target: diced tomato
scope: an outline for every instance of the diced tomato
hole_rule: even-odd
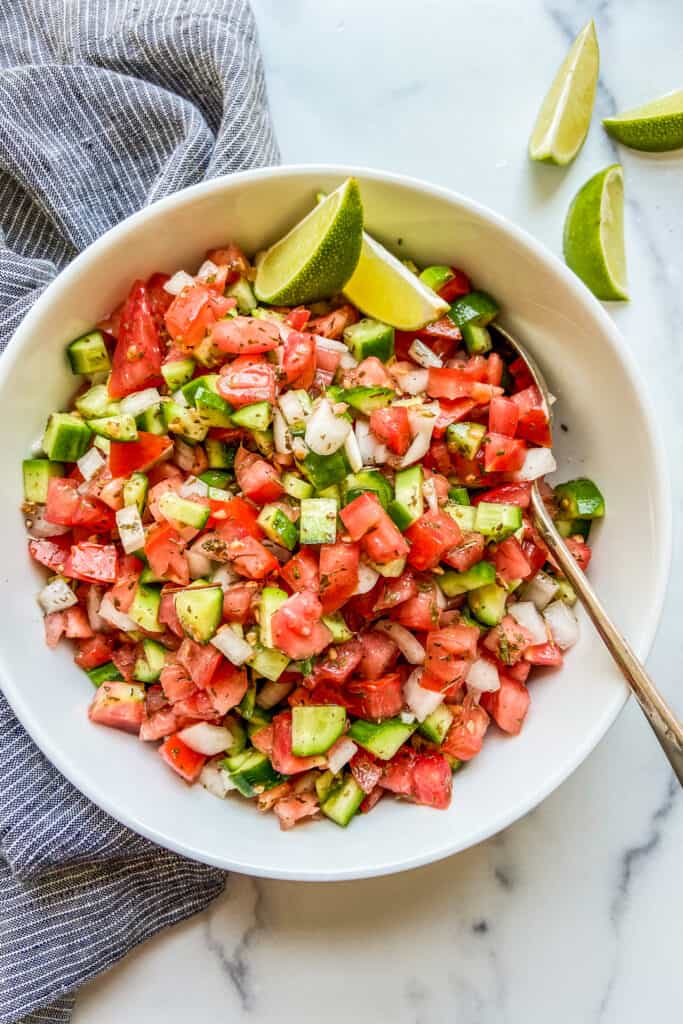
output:
[[[273,728],[271,761],[275,770],[285,775],[291,775],[318,767],[325,763],[325,759],[319,756],[307,757],[298,757],[292,754],[292,711],[285,711],[275,716],[272,723]]]
[[[485,709],[479,705],[466,703],[461,705],[451,705],[451,710],[454,714],[454,719],[441,749],[445,753],[462,761],[468,761],[480,752],[485,734],[489,724],[489,717]]]
[[[238,485],[245,496],[258,504],[264,504],[278,499],[284,492],[277,470],[268,462],[240,446],[235,458],[235,472]]]
[[[445,810],[450,804],[452,785],[452,772],[449,764],[442,754],[435,752],[416,752],[408,748],[404,748],[385,764],[380,785],[390,791],[409,798],[417,803]]]
[[[519,357],[509,364],[509,370],[514,379],[515,385],[515,389],[519,391],[527,388],[533,384],[533,377],[526,362],[522,357]]]
[[[180,469],[173,463],[167,461],[158,463],[147,471],[149,486],[153,487],[162,480],[174,478],[182,480],[183,475]]]
[[[248,584],[236,584],[229,587],[224,591],[223,604],[223,620],[232,623],[246,624],[252,616],[252,602],[256,592],[253,587]]]
[[[109,457],[109,469],[113,477],[118,478],[128,477],[135,471],[145,471],[171,454],[174,445],[170,438],[142,431],[138,431],[138,440],[130,442],[111,442]]]
[[[461,572],[466,571],[482,559],[485,548],[485,538],[479,533],[467,531],[462,535],[461,543],[444,554],[443,559],[448,565]]]
[[[202,689],[206,689],[223,658],[220,652],[211,645],[201,645],[186,636],[176,655],[178,661],[187,671],[195,685]]]
[[[453,518],[446,513],[429,511],[424,514],[408,528],[405,535],[411,545],[407,560],[416,570],[423,571],[434,569],[439,563],[444,554],[462,541],[461,530]]]
[[[118,559],[116,546],[112,544],[107,545],[86,542],[71,546],[69,555],[65,563],[63,573],[68,577],[95,583],[112,583],[117,579]]]
[[[592,549],[583,538],[577,536],[575,537],[569,537],[565,539],[565,543],[572,555],[579,565],[581,569],[585,572],[589,566],[592,556]]]
[[[474,659],[476,655],[479,632],[478,628],[462,625],[454,625],[446,628],[432,631],[427,635],[425,670],[444,684],[451,684],[459,681],[464,677],[463,664]]]
[[[462,339],[462,335],[460,329],[449,316],[445,316],[427,325],[419,331],[413,333],[413,338],[416,334],[421,340],[428,344],[436,354],[443,356],[448,351],[454,350]],[[438,350],[435,341],[448,342],[447,348]]]
[[[507,436],[511,438],[515,436],[519,417],[519,407],[510,399],[496,395],[490,402],[488,423],[490,433]]]
[[[193,285],[186,286],[173,300],[165,315],[165,326],[172,340],[187,350],[191,350],[200,344],[209,330],[216,323],[217,315],[212,303],[213,292],[204,284],[196,281]]]
[[[344,507],[339,514],[352,541],[358,541],[370,530],[377,526],[383,519],[386,514],[376,495],[371,492],[364,492]]]
[[[316,376],[317,383],[321,379],[320,375],[323,373],[330,375],[329,383],[331,383],[341,361],[341,353],[336,351],[329,350],[316,342],[315,353],[316,369],[318,372]]]
[[[222,662],[214,672],[207,688],[207,693],[217,714],[222,716],[240,703],[247,690],[248,684],[247,673],[245,669],[236,667],[223,658]]]
[[[252,745],[259,751],[271,757],[273,749],[274,731],[274,726],[271,722],[271,724],[260,729],[253,733],[251,739]]]
[[[402,747],[394,757],[384,763],[380,785],[391,792],[407,797],[411,795],[413,783],[412,770],[417,753],[409,747]]]
[[[452,303],[458,298],[469,293],[472,290],[470,281],[465,273],[456,268],[451,268],[453,275],[442,287],[437,294],[446,301]]]
[[[223,367],[216,386],[219,393],[236,409],[251,404],[264,401],[274,405],[276,396],[276,385],[274,368],[258,357],[245,355],[237,358]]]
[[[458,453],[452,454],[452,469],[458,483],[469,488],[475,487],[490,486],[492,477],[484,472],[483,461],[483,450],[481,449],[475,459],[471,460]],[[436,445],[432,445],[432,451]]]
[[[114,643],[113,637],[99,633],[90,638],[82,640],[78,645],[78,652],[74,660],[83,670],[90,670],[110,661]]]
[[[117,342],[112,361],[112,370],[108,386],[109,395],[113,398],[122,398],[136,391],[163,383],[160,373],[162,361],[162,348],[146,285],[138,279],[134,284],[122,310]]]
[[[188,696],[176,702],[173,709],[180,719],[201,720],[215,722],[217,717],[212,701],[207,691],[197,688]]]
[[[351,680],[346,686],[347,691],[353,699],[352,713],[369,720],[381,720],[393,717],[398,714],[403,706],[403,699],[401,677],[398,673],[392,673],[380,678]]]
[[[220,320],[214,324],[211,330],[211,342],[224,352],[236,355],[247,355],[263,353],[276,349],[280,343],[280,329],[277,323],[259,318],[247,316],[237,316],[230,319]]]
[[[455,472],[455,467],[446,443],[442,440],[433,440],[430,448],[423,460],[423,465],[433,471],[449,477]]]
[[[370,429],[381,443],[385,444],[390,451],[398,455],[404,455],[407,451],[411,442],[410,424],[407,409],[402,406],[389,406],[372,411],[370,418]]]
[[[88,711],[89,718],[93,722],[135,734],[138,734],[143,720],[144,710],[143,687],[121,682],[105,682],[98,688]]]
[[[545,413],[542,409],[532,409],[520,417],[516,430],[517,436],[541,447],[552,447],[552,437],[548,419]]]
[[[235,571],[241,575],[253,580],[259,580],[264,579],[279,569],[279,563],[273,554],[265,548],[263,544],[250,535],[242,527],[225,524],[219,530],[221,536],[226,542],[226,557],[230,560]]]
[[[501,386],[504,366],[503,360],[497,352],[491,352],[487,358],[487,375],[486,380],[490,385],[497,386]]]
[[[457,368],[442,368],[430,367],[427,388],[427,394],[434,398],[442,398],[452,401],[463,398],[469,398],[472,394],[473,379],[466,374],[464,370]]]
[[[418,589],[414,574],[409,568],[400,577],[386,579],[383,584],[381,595],[374,605],[374,610],[378,612],[393,608],[417,595]]]
[[[168,737],[159,748],[159,753],[163,760],[182,778],[187,782],[191,784],[197,780],[207,759],[204,755],[199,754],[185,744],[177,733]]]
[[[185,544],[180,534],[169,521],[151,529],[147,534],[144,551],[150,566],[155,575],[161,579],[167,579],[185,586],[190,582],[187,560],[183,553]]]
[[[321,545],[319,566],[320,580],[319,592],[322,604],[323,614],[330,614],[342,607],[354,593],[358,583],[360,550],[357,544],[339,541],[334,544]]]
[[[74,480],[52,476],[49,481],[45,517],[50,522],[62,525],[91,527],[93,533],[108,532],[113,526],[114,518],[110,510],[96,499],[78,493],[78,483]]]
[[[491,503],[505,503],[515,504],[524,509],[529,508],[530,500],[531,483],[520,483],[518,484],[505,484],[487,491],[480,492],[472,498],[472,505],[476,505],[483,501]]]
[[[46,641],[47,646],[52,649],[56,647],[64,634],[66,622],[64,612],[53,612],[46,615],[43,621]]]
[[[305,334],[294,330],[289,332],[284,345],[282,367],[288,384],[294,388],[308,389],[312,386],[317,364],[315,339],[309,334]]]
[[[304,792],[296,794],[284,796],[274,804],[273,810],[279,819],[281,830],[287,830],[293,828],[298,821],[316,814],[319,806],[317,795],[313,792]]]
[[[362,654],[359,666],[359,674],[368,679],[377,679],[385,675],[398,658],[398,648],[394,641],[384,632],[370,630],[360,634],[359,638],[362,649]]]
[[[207,259],[220,267],[226,267],[228,272],[227,283],[233,283],[241,276],[246,276],[250,270],[250,265],[248,260],[239,246],[236,243],[230,242],[224,247],[207,251]]]
[[[505,666],[497,662],[497,668],[505,674],[509,677],[520,682],[526,682],[532,668],[531,663],[525,660],[519,662],[514,666]]]
[[[475,406],[474,401],[470,398],[460,398],[450,401],[443,398],[439,403],[440,410],[435,423],[433,434],[434,439],[441,439],[445,434],[449,425],[466,419],[469,414]]]
[[[524,660],[531,665],[535,665],[549,667],[556,667],[562,665],[563,661],[563,656],[561,650],[553,643],[547,643],[529,646],[524,650]]]
[[[187,669],[176,660],[166,662],[160,674],[160,683],[166,697],[170,703],[174,704],[191,696],[196,691],[196,686],[190,678]]]
[[[439,609],[434,584],[423,583],[418,585],[418,592],[416,596],[405,601],[392,611],[390,617],[409,629],[424,631],[430,631],[437,628],[439,620]]]
[[[342,684],[350,677],[360,663],[364,652],[363,646],[359,640],[354,638],[334,647],[324,660],[315,665],[314,676],[315,682],[326,681]]]
[[[161,594],[161,599],[159,613],[159,622],[167,626],[176,636],[184,637],[184,633],[175,609],[175,605],[174,596],[178,588],[173,586],[171,589],[164,587]]]
[[[507,437],[501,434],[488,433],[483,444],[484,458],[484,467],[487,472],[514,472],[520,469],[524,463],[527,447],[524,441]]]
[[[481,704],[502,730],[512,735],[517,735],[521,730],[530,702],[529,692],[524,684],[512,678],[501,675],[499,691],[481,694]]]
[[[302,590],[309,589],[317,592],[319,587],[319,574],[318,561],[310,549],[303,546],[279,571],[281,577],[291,590],[296,592]]]
[[[346,304],[325,315],[309,320],[307,324],[307,330],[314,334],[329,338],[337,339],[341,337],[345,328],[356,322],[359,318],[357,311],[352,305]]]
[[[152,315],[158,330],[163,325],[165,313],[171,304],[174,297],[166,290],[164,286],[170,279],[169,274],[159,273],[151,275],[146,284]]]
[[[137,658],[137,646],[130,643],[124,643],[113,651],[111,659],[118,670],[127,682],[131,682],[133,677],[133,671]]]
[[[387,514],[383,512],[383,516],[375,527],[362,538],[362,545],[365,552],[372,561],[380,565],[387,565],[392,562],[406,557],[409,552],[409,546],[399,530]]]
[[[531,385],[512,395],[511,399],[519,408],[520,417],[526,415],[531,409],[543,409],[543,400],[540,392],[534,384]]]
[[[64,628],[65,636],[70,639],[87,639],[92,638],[94,634],[84,610],[81,606],[76,605],[69,608],[64,612]]]
[[[271,621],[271,628],[274,646],[294,660],[303,660],[321,652],[332,642],[332,633],[320,620],[322,613],[322,605],[316,596],[309,591],[302,591],[289,598],[273,615]]]
[[[286,315],[285,322],[295,331],[301,331],[310,319],[310,311],[304,307],[295,307]]]
[[[349,766],[352,774],[359,787],[367,794],[371,793],[378,784],[383,774],[383,765],[378,763],[373,756],[361,748],[359,748],[350,761]]]
[[[511,615],[505,615],[500,623],[491,629],[484,641],[484,646],[493,653],[504,665],[514,665],[521,659],[526,649],[534,643],[533,635],[525,628],[518,624]]]
[[[71,538],[69,534],[52,538],[32,539],[28,541],[29,552],[33,559],[56,573],[62,573],[67,556],[71,546]]]
[[[146,707],[139,735],[140,740],[148,742],[164,739],[178,730],[178,717],[172,707],[166,706],[151,713]]]
[[[257,522],[258,511],[247,501],[240,497],[235,497],[227,501],[220,501],[209,498],[209,502],[212,512],[207,523],[207,529],[217,527],[220,534],[223,525],[230,526],[239,526],[256,539],[262,539],[263,533]]]
[[[359,386],[382,387],[393,388],[393,382],[383,363],[376,356],[370,356],[362,361],[344,377],[345,386],[355,385]]]
[[[527,579],[532,573],[531,567],[518,540],[514,537],[510,537],[497,545],[495,556],[496,574],[509,583],[521,579]]]

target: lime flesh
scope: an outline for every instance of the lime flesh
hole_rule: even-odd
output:
[[[529,144],[529,154],[532,160],[565,165],[573,160],[583,143],[589,129],[599,72],[599,49],[594,23],[592,19],[575,39],[544,100],[533,129]]]
[[[615,164],[599,172],[580,189],[570,206],[564,226],[564,253],[567,264],[584,282],[597,298],[605,300],[628,300],[624,236],[623,199],[623,175],[621,165]]]
[[[312,211],[267,251],[259,263],[255,283],[255,292],[259,301],[277,305],[295,305],[316,301],[340,292],[353,273],[360,255],[362,241],[363,209],[357,180],[350,178],[314,207]]]
[[[603,119],[603,124],[607,132],[619,142],[633,149],[650,152],[662,152],[683,148],[683,88],[658,98],[638,108],[628,110],[612,118]]]

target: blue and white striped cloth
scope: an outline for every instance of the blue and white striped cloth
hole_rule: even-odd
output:
[[[278,162],[278,152],[270,121],[254,22],[247,0],[4,0],[0,8],[0,348],[4,346],[40,292],[70,260],[111,226],[149,202],[202,179],[235,170]],[[224,887],[223,873],[168,853],[122,827],[77,792],[41,755],[0,696],[0,1024],[18,1021],[67,1022],[77,988],[158,930],[202,909]]]

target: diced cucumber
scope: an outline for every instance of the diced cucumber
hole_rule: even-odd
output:
[[[389,405],[396,396],[396,392],[390,388],[375,386],[358,386],[347,389],[340,389],[337,401],[346,403],[354,409],[368,416],[375,410]]]
[[[234,462],[236,451],[236,446],[230,446],[220,440],[212,438],[207,438],[204,446],[210,469],[219,469],[232,470],[234,466]]]
[[[259,452],[269,461],[274,454],[274,436],[271,428],[264,431],[256,430],[252,430],[251,434]]]
[[[241,752],[246,748],[248,729],[245,729],[243,722],[235,715],[231,713],[224,721],[225,726],[229,729],[231,736],[231,741],[226,751],[229,756],[233,756]]]
[[[326,456],[321,456],[309,451],[299,465],[316,490],[321,490],[335,483],[339,483],[350,473],[350,466],[341,448],[337,452]]]
[[[207,390],[215,394],[218,394],[216,386],[219,378],[219,374],[206,374],[191,379],[179,388],[179,392],[183,397],[189,406],[195,406],[197,392],[201,390]],[[179,404],[182,400],[178,399]]]
[[[444,741],[452,723],[454,716],[446,704],[440,704],[418,727],[418,732],[427,739],[440,745]]]
[[[197,529],[203,529],[211,513],[210,508],[197,502],[181,497],[173,491],[166,491],[160,498],[158,504],[159,511],[164,518]]]
[[[256,684],[253,680],[249,685],[240,703],[237,708],[239,714],[247,722],[251,721],[255,714],[256,710]]]
[[[321,804],[325,801],[327,797],[335,786],[335,777],[332,772],[329,770],[317,776],[315,783],[316,793]]]
[[[502,619],[504,615],[507,596],[507,590],[495,583],[491,583],[468,592],[467,598],[469,607],[473,615],[483,624],[491,627],[497,625]]]
[[[516,505],[503,503],[480,502],[476,507],[475,522],[474,529],[485,536],[490,537],[498,541],[502,540],[509,536],[522,526],[522,512],[520,507]]]
[[[388,760],[393,757],[415,730],[418,725],[405,723],[399,718],[392,718],[379,723],[370,722],[359,719],[354,721],[348,733],[349,737],[365,749],[382,760]]]
[[[164,628],[159,621],[159,613],[161,597],[160,589],[156,587],[138,583],[132,604],[127,614],[135,622],[144,630],[148,632],[162,632]]]
[[[466,506],[470,505],[470,500],[467,488],[462,486],[454,486],[449,488],[448,495],[448,500],[456,504]]]
[[[499,306],[492,297],[483,291],[473,291],[459,298],[451,306],[448,314],[461,330],[465,324],[472,323],[485,328],[499,312]]]
[[[140,682],[147,683],[155,682],[159,677],[166,662],[167,650],[163,645],[149,638],[144,638],[142,642],[142,652],[136,660],[133,671],[133,677]]]
[[[281,480],[283,488],[288,495],[300,501],[306,498],[310,498],[314,493],[314,489],[313,485],[294,473],[284,473]]]
[[[67,348],[67,353],[73,374],[92,374],[108,370],[112,367],[102,331],[95,330],[72,341]]]
[[[387,563],[380,564],[367,559],[369,565],[382,576],[386,578],[396,578],[402,575],[406,564],[406,558],[398,558]]]
[[[299,523],[300,544],[335,544],[337,531],[337,518],[338,506],[334,499],[308,498],[301,501],[301,511]]]
[[[488,352],[493,348],[493,344],[490,332],[485,326],[471,322],[468,322],[461,326],[462,337],[469,354],[473,355],[478,354],[484,354]]]
[[[272,712],[268,711],[256,704],[248,720],[247,731],[249,738],[255,733],[268,726],[271,722],[273,717]],[[275,686],[290,685],[288,684],[271,683],[271,681],[267,681],[265,685]]]
[[[430,288],[437,292],[450,280],[454,277],[453,271],[450,267],[443,265],[434,265],[426,268],[419,274],[420,280]]]
[[[221,587],[205,587],[189,588],[176,592],[174,599],[176,613],[185,633],[198,643],[207,643],[215,633],[222,620],[223,594]]]
[[[239,314],[249,314],[257,307],[257,301],[250,283],[247,278],[241,276],[238,280],[229,286],[226,291],[226,296],[235,298]]]
[[[273,410],[269,402],[263,401],[244,406],[236,411],[232,415],[232,423],[237,426],[243,427],[253,431],[266,431],[272,422]]]
[[[373,355],[385,363],[394,355],[394,342],[395,334],[394,327],[366,317],[344,329],[344,340],[354,356],[359,362]]]
[[[229,773],[231,781],[243,796],[251,798],[280,783],[284,777],[274,770],[268,757],[259,751],[249,748],[243,752],[227,757],[222,764]]]
[[[225,360],[225,353],[217,346],[209,333],[193,350],[193,356],[198,364],[207,369],[214,369],[220,366]]]
[[[138,429],[134,418],[129,414],[119,414],[119,415],[90,419],[88,425],[95,434],[119,442],[130,442],[138,439]]]
[[[65,475],[65,468],[62,463],[51,461],[47,459],[26,459],[22,464],[24,500],[39,504],[46,504],[50,477],[61,477]]]
[[[488,627],[483,624],[472,615],[468,607],[464,606],[460,611],[460,623],[463,625],[474,627],[478,629],[483,636],[488,631]]]
[[[119,403],[110,399],[107,386],[102,383],[94,386],[75,400],[75,406],[79,413],[86,419],[115,415],[119,412]]]
[[[586,540],[589,538],[592,523],[592,519],[577,519],[569,520],[557,519],[555,523],[557,530],[563,538],[575,536],[580,536]]]
[[[265,533],[273,542],[281,545],[290,550],[294,549],[298,541],[298,527],[277,505],[272,504],[264,506],[259,515],[257,521]]]
[[[196,390],[194,397],[196,408],[204,420],[210,427],[227,428],[231,427],[233,422],[232,415],[232,407],[222,396],[207,388],[201,387]]]
[[[486,433],[486,428],[482,424],[470,422],[459,422],[448,425],[446,438],[449,451],[460,454],[467,459],[474,459],[480,448]]]
[[[605,513],[605,502],[602,494],[594,482],[587,478],[579,478],[557,485],[554,489],[554,495],[560,517],[564,520],[602,518]]]
[[[326,753],[329,749],[342,734],[346,723],[346,708],[338,705],[327,705],[321,706],[303,705],[292,708],[292,753],[296,756],[306,757]]]
[[[449,500],[444,507],[444,511],[448,513],[458,524],[463,531],[471,532],[475,530],[476,514],[476,508],[470,505],[464,505],[456,504]]]
[[[47,427],[42,440],[42,448],[50,461],[76,462],[85,452],[89,445],[92,434],[90,426],[74,414],[57,412],[52,414],[48,420]]]
[[[168,362],[162,365],[161,370],[162,375],[170,392],[174,392],[191,380],[196,366],[194,359],[188,357]]]
[[[286,668],[289,663],[289,658],[280,651],[257,644],[253,654],[248,663],[256,675],[269,679],[275,682]]]
[[[422,515],[424,510],[423,489],[424,474],[422,466],[418,464],[397,472],[394,480],[395,497],[388,508],[390,516],[401,531],[406,529]]]
[[[322,617],[323,622],[331,632],[333,639],[333,643],[338,644],[343,643],[353,637],[353,632],[349,629],[343,616],[339,610],[328,615]]]
[[[93,439],[93,446],[99,449],[104,455],[108,457],[110,452],[111,444],[110,440],[101,436],[95,435]]]
[[[571,607],[575,605],[577,601],[577,595],[572,585],[565,578],[561,577],[556,579],[559,589],[556,597]]]
[[[364,792],[356,782],[351,774],[346,774],[339,785],[335,785],[321,804],[321,810],[329,818],[341,827],[346,827],[357,812],[365,796]]]
[[[378,469],[363,469],[357,473],[349,474],[342,482],[341,486],[343,505],[348,504],[364,493],[371,492],[375,494],[385,510],[387,510],[394,496],[391,485],[386,478]]]
[[[288,597],[285,591],[276,587],[264,587],[261,593],[259,604],[259,635],[261,644],[265,648],[273,648],[271,625],[272,616],[284,604]]]
[[[123,677],[114,663],[110,661],[93,669],[87,670],[87,675],[94,686],[99,687],[103,682],[118,681],[123,681]]]
[[[495,582],[496,573],[494,564],[483,559],[464,572],[448,571],[437,577],[438,584],[445,595],[449,597],[455,597]]]
[[[134,472],[125,482],[123,486],[123,500],[125,506],[136,505],[141,515],[144,511],[149,485],[147,475],[141,472]]]
[[[162,409],[167,430],[172,433],[178,434],[184,439],[192,443],[200,442],[204,440],[208,431],[209,425],[200,411],[194,408],[181,406],[172,400],[163,400]]]
[[[146,409],[135,418],[136,426],[142,431],[160,436],[166,434],[166,425],[162,410],[162,404],[159,403]]]
[[[317,498],[326,498],[334,500],[337,504],[339,506],[341,502],[341,492],[338,484],[333,484],[328,487],[316,492],[314,496]]]
[[[234,480],[234,475],[226,470],[213,469],[209,469],[199,474],[199,479],[211,489],[226,489]]]

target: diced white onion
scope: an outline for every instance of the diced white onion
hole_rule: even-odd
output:
[[[430,511],[435,512],[439,512],[439,507],[438,498],[433,478],[424,479],[422,487],[422,494],[429,507]]]
[[[448,600],[441,588],[438,585],[435,589],[435,601],[438,608],[441,611],[445,610],[448,606]]]
[[[210,574],[212,567],[212,563],[210,559],[201,552],[190,549],[186,553],[187,560],[190,578],[193,580],[204,578]]]
[[[230,500],[234,497],[234,493],[231,491],[226,489],[208,486],[208,497],[213,500],[220,501],[226,501]]]
[[[269,710],[281,701],[291,692],[294,687],[294,682],[281,682],[268,680],[262,686],[256,699],[257,705],[265,710]]]
[[[182,390],[178,389],[177,391],[173,393],[172,398],[176,405],[178,405],[184,408],[189,408],[189,403],[187,398]]]
[[[211,757],[227,750],[233,739],[232,735],[226,727],[213,725],[206,722],[199,722],[180,731],[179,738],[189,747],[196,752]]]
[[[213,573],[211,577],[212,582],[220,584],[224,591],[230,586],[236,582],[243,579],[229,564],[225,564],[218,567]]]
[[[145,532],[137,505],[128,505],[116,511],[116,522],[122,546],[127,554],[131,554],[145,546]]]
[[[193,286],[195,282],[193,277],[181,269],[171,276],[171,277],[162,287],[171,295],[178,295],[186,286]]]
[[[205,260],[200,267],[196,276],[197,280],[203,281],[210,277],[214,277],[219,272],[219,268],[215,263],[210,260]]]
[[[156,388],[152,387],[131,394],[122,399],[120,403],[120,409],[122,414],[127,414],[136,417],[142,414],[149,409],[157,405],[161,402],[161,396]]]
[[[273,438],[275,450],[280,454],[289,454],[292,450],[291,436],[284,416],[280,410],[276,408],[273,411]]]
[[[404,684],[403,691],[405,701],[419,722],[423,722],[444,700],[444,693],[423,688],[420,684],[424,669],[418,668],[413,671]]]
[[[209,491],[209,487],[205,482],[194,476],[190,476],[182,485],[178,493],[181,497],[186,498],[198,497],[203,498],[208,497]]]
[[[400,720],[405,724],[413,724],[416,720],[416,716],[412,712],[403,710],[399,714]]]
[[[339,364],[342,369],[347,370],[353,369],[358,365],[358,361],[349,350],[341,355]]]
[[[109,593],[105,595],[99,607],[99,614],[104,620],[117,629],[126,632],[131,632],[139,629],[138,624],[133,621],[130,617],[116,608]]]
[[[428,385],[428,379],[429,375],[427,369],[417,369],[400,373],[394,370],[394,375],[398,381],[401,390],[413,396],[425,393]]]
[[[423,646],[409,630],[400,624],[389,620],[383,620],[376,623],[373,628],[383,632],[391,638],[409,663],[415,665],[420,665],[424,664],[426,653]]]
[[[173,461],[182,471],[189,472],[192,468],[195,461],[195,452],[193,447],[180,439],[176,438],[174,442],[174,448]]]
[[[89,481],[105,464],[105,460],[97,448],[92,447],[76,462],[77,466],[85,481]]]
[[[63,611],[77,604],[78,600],[72,589],[63,578],[58,577],[43,587],[39,594],[38,599],[40,605],[46,615],[55,612]]]
[[[345,353],[349,351],[348,347],[345,343],[338,340],[316,335],[314,335],[316,347],[330,351]]]
[[[285,419],[290,426],[306,420],[310,414],[302,402],[300,397],[295,390],[285,392],[279,396],[278,403]]]
[[[350,430],[345,440],[344,445],[345,453],[351,469],[353,473],[359,472],[363,467],[363,461],[355,432]]]
[[[253,650],[251,646],[228,625],[226,624],[219,629],[210,642],[235,666],[240,666],[246,662],[253,654]]]
[[[566,650],[577,642],[579,635],[579,628],[577,619],[569,606],[561,600],[555,600],[543,611],[543,616],[550,629],[554,641],[561,650]]]
[[[386,446],[379,443],[370,430],[369,424],[366,420],[358,419],[355,425],[355,434],[362,460],[363,465],[376,465],[386,463],[388,453]]]
[[[90,585],[86,598],[86,608],[90,627],[96,632],[107,632],[110,628],[106,622],[99,614],[99,609],[102,597],[103,589],[94,585]]]
[[[213,795],[219,798],[225,798],[228,792],[237,788],[235,784],[230,778],[229,774],[221,765],[219,760],[214,762],[207,762],[202,769],[199,778],[199,783]]]
[[[352,758],[358,749],[357,745],[347,736],[341,736],[333,745],[327,753],[327,766],[329,771],[336,775]]]
[[[534,643],[539,644],[543,644],[547,642],[547,631],[542,617],[533,602],[529,601],[511,603],[506,610],[515,620],[518,624],[529,631],[533,637]]]
[[[406,467],[422,459],[429,449],[431,439],[439,409],[437,402],[424,407],[408,412],[411,429],[414,435],[412,442],[400,463],[400,467]]]
[[[427,368],[431,367],[440,368],[443,366],[443,360],[437,355],[426,345],[417,338],[413,340],[408,352],[413,361],[422,367]]]
[[[520,470],[512,474],[511,477],[514,481],[529,481],[537,479],[556,470],[557,466],[554,456],[549,448],[529,448],[526,453],[525,460]]]
[[[471,665],[468,670],[466,677],[466,682],[469,689],[475,690],[479,693],[486,692],[496,692],[500,687],[500,679],[496,666],[491,662],[483,658],[478,658]]]
[[[365,562],[361,561],[358,567],[358,582],[353,596],[367,593],[372,590],[379,578],[379,573]]]
[[[522,598],[526,601],[531,601],[539,611],[543,611],[546,607],[553,599],[559,591],[559,585],[555,579],[546,573],[540,570],[535,576],[521,587],[519,593]]]
[[[34,512],[31,512],[27,519],[27,528],[31,537],[39,539],[59,536],[69,532],[70,527],[65,525],[50,522],[46,517],[46,510],[45,506],[38,506]]]
[[[342,447],[347,436],[352,428],[352,424],[350,420],[335,415],[328,400],[323,398],[310,416],[306,424],[305,440],[310,449],[316,454],[322,456],[330,455],[336,452]]]

